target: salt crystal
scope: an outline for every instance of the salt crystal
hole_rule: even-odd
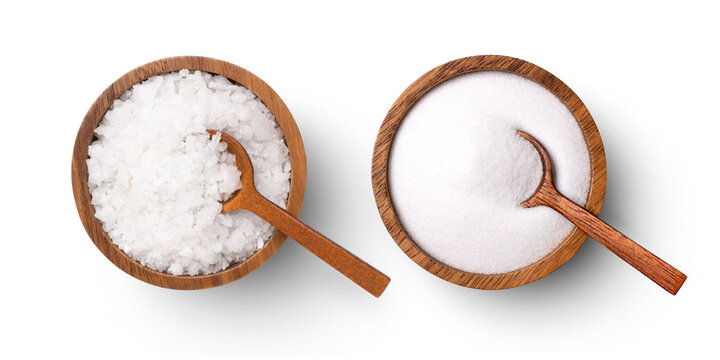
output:
[[[243,210],[221,215],[221,201],[228,199],[241,185],[239,172],[235,166],[235,156],[225,151],[227,146],[218,135],[211,138],[205,130],[210,129],[221,131],[238,139],[246,148],[270,149],[266,156],[260,151],[248,152],[255,167],[255,180],[258,191],[276,204],[285,207],[289,193],[290,163],[289,152],[276,120],[264,104],[248,89],[234,84],[224,77],[197,71],[183,70],[152,77],[130,89],[116,100],[94,132],[99,138],[88,147],[88,183],[96,216],[114,243],[131,257],[147,267],[177,275],[193,275],[214,273],[247,258],[263,246],[275,229],[252,213]],[[284,170],[280,176],[276,174],[278,168]],[[256,136],[253,126],[260,128]]]
[[[586,203],[590,181],[590,160],[584,137],[574,117],[561,101],[541,85],[515,74],[493,71],[480,71],[459,76],[436,86],[416,102],[403,119],[394,138],[389,159],[388,179],[390,195],[399,220],[414,242],[434,258],[450,266],[472,273],[492,274],[509,272],[534,263],[555,249],[572,230],[574,225],[554,211],[546,207],[523,208],[520,204],[535,191],[540,181],[542,167],[537,153],[530,143],[516,134],[517,129],[528,132],[540,141],[551,156],[558,190],[580,206]]]

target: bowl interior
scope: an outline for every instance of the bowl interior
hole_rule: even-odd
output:
[[[199,70],[223,76],[247,88],[257,95],[274,115],[284,135],[291,159],[291,180],[287,206],[287,210],[295,216],[299,215],[304,196],[306,181],[306,164],[304,147],[299,130],[288,108],[276,93],[260,78],[240,67],[224,61],[204,57],[184,56],[157,60],[141,66],[125,74],[108,87],[97,99],[90,108],[83,121],[77,135],[72,158],[72,181],[74,196],[79,215],[88,235],[102,253],[119,268],[138,279],[157,286],[178,289],[199,289],[223,285],[243,277],[257,268],[273,255],[282,244],[286,236],[276,230],[262,248],[243,262],[234,264],[222,271],[213,274],[193,276],[177,276],[153,270],[142,265],[128,256],[114,244],[103,229],[100,221],[95,217],[88,186],[88,174],[86,161],[88,157],[88,147],[95,139],[94,130],[102,119],[114,100],[134,85],[155,75],[184,69]]]
[[[407,111],[428,91],[439,84],[453,77],[470,72],[491,70],[508,72],[519,75],[539,83],[561,100],[573,115],[581,129],[587,146],[590,158],[591,181],[586,205],[586,209],[597,216],[601,210],[606,188],[606,168],[604,151],[599,132],[588,110],[576,94],[565,84],[546,70],[523,60],[505,56],[493,55],[460,58],[439,66],[423,75],[406,89],[392,106],[382,124],[375,145],[372,167],[372,180],[376,203],[382,219],[391,236],[401,249],[416,263],[434,275],[459,285],[482,289],[501,289],[519,286],[532,282],[545,276],[558,268],[573,256],[585,241],[587,235],[576,227],[571,232],[555,250],[536,262],[518,270],[500,274],[482,274],[466,272],[447,265],[428,254],[411,239],[399,221],[389,194],[388,179],[388,161],[394,135]]]

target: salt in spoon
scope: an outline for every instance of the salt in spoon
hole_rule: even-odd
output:
[[[549,156],[541,144],[534,137],[520,130],[516,130],[518,134],[529,141],[539,153],[543,169],[543,177],[538,187],[532,196],[521,204],[524,208],[528,208],[540,205],[545,205],[555,210],[572,222],[579,228],[608,249],[673,295],[676,294],[686,279],[684,274],[645,249],[580,206],[572,202],[557,191],[553,183],[552,165]]]
[[[310,251],[364,289],[376,297],[381,295],[390,282],[390,278],[329,239],[325,237],[300,221],[285,210],[279,207],[261,195],[255,188],[253,174],[253,165],[247,153],[240,143],[232,137],[224,133],[220,133],[221,140],[228,144],[228,151],[236,156],[236,167],[241,171],[241,179],[242,187],[229,199],[222,204],[222,214],[241,209],[249,210],[263,219]],[[213,130],[206,130],[212,135],[218,132]]]

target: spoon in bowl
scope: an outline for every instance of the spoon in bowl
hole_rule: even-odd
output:
[[[645,249],[580,206],[571,201],[558,192],[553,183],[552,165],[549,156],[541,144],[534,137],[520,130],[516,130],[518,134],[529,141],[539,153],[543,169],[543,174],[541,182],[533,195],[520,205],[526,208],[542,205],[552,208],[572,222],[587,234],[670,293],[675,295],[687,278],[684,274]]]
[[[235,155],[237,168],[241,171],[241,179],[242,187],[229,199],[222,204],[222,214],[241,209],[248,210],[257,215],[294,240],[364,289],[376,297],[381,295],[390,282],[390,278],[343,248],[306,225],[289,213],[261,195],[255,188],[253,174],[253,165],[247,153],[240,143],[232,137],[224,133],[220,133],[221,140],[227,143],[229,152]],[[212,136],[219,132],[212,130],[207,130]]]

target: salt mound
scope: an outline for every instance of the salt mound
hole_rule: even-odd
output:
[[[255,183],[258,191],[279,206],[285,208],[290,187],[290,157],[283,135],[272,113],[250,90],[232,83],[225,77],[197,71],[184,70],[152,77],[133,87],[117,99],[94,131],[98,139],[89,146],[88,181],[96,216],[114,243],[129,256],[147,267],[175,275],[209,274],[225,269],[231,264],[242,261],[260,249],[274,231],[273,227],[245,209],[222,215],[220,201],[227,200],[240,186],[240,173],[235,166],[235,156],[225,151],[227,146],[218,135],[211,138],[205,129],[218,130],[234,137],[244,146],[253,163]]]
[[[519,205],[534,193],[541,179],[542,171],[539,155],[531,143],[517,135],[516,129],[526,131],[541,142],[551,157],[555,175],[554,182],[560,192],[582,207],[586,202],[590,184],[590,158],[582,132],[573,115],[558,98],[541,85],[518,75],[496,71],[480,71],[462,75],[446,81],[430,90],[414,104],[401,123],[392,143],[388,173],[390,194],[400,222],[413,240],[425,251],[443,263],[468,272],[487,274],[505,273],[530,265],[552,252],[575,227],[572,223],[550,208],[542,206],[527,209]]]

